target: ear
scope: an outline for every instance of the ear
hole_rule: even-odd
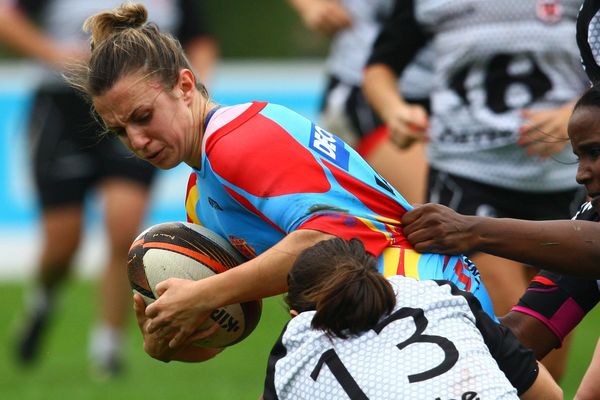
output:
[[[293,309],[290,309],[289,311],[291,319],[292,318],[293,318],[299,315],[299,312]]]
[[[179,73],[179,78],[177,84],[178,89],[180,89],[183,94],[183,98],[186,104],[191,104],[191,100],[192,100],[196,93],[196,86],[195,77],[192,71],[188,69],[182,69]]]

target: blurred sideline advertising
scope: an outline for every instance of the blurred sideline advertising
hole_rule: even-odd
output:
[[[0,279],[20,279],[31,273],[37,254],[39,243],[36,197],[33,192],[27,145],[27,110],[30,105],[37,72],[36,67],[26,63],[0,63],[0,255]],[[323,75],[320,61],[286,61],[282,62],[244,61],[240,62],[220,62],[209,86],[210,94],[216,102],[223,105],[230,105],[256,100],[267,101],[284,105],[311,119],[317,118]],[[183,203],[189,167],[183,165],[169,171],[161,171],[157,182],[153,188],[153,195],[146,226],[166,221],[185,220]],[[104,244],[100,224],[92,223],[86,235],[78,260],[79,272],[85,276],[93,275],[103,259]],[[99,200],[95,196],[87,200],[85,216],[93,222],[98,222],[101,217]]]

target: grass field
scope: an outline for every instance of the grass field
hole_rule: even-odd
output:
[[[227,350],[209,362],[197,364],[172,363],[166,364],[150,359],[142,350],[141,337],[132,323],[127,340],[127,370],[122,378],[102,383],[91,377],[87,360],[87,343],[89,327],[92,321],[95,289],[91,282],[76,281],[67,287],[60,303],[60,308],[48,337],[41,362],[32,369],[17,368],[13,362],[13,350],[12,345],[14,329],[22,303],[24,287],[22,283],[0,283],[0,399],[47,400],[96,399],[100,400],[141,399],[174,399],[241,400],[258,398],[263,384],[267,355],[287,317],[281,298],[272,298],[265,301],[261,322],[253,334],[243,342]],[[587,317],[576,333],[566,376],[562,384],[566,399],[572,399],[577,385],[589,361],[600,330],[600,309]]]

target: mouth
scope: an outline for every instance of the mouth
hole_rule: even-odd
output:
[[[146,160],[152,163],[157,161],[163,153],[164,149],[165,148],[163,148],[159,150],[146,156]]]

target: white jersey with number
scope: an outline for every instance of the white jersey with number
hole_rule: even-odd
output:
[[[557,108],[577,99],[587,87],[588,81],[582,68],[575,38],[575,22],[582,0],[403,0],[398,2],[394,21],[386,25],[387,36],[377,38],[373,52],[386,52],[385,58],[400,72],[410,63],[417,51],[427,45],[434,49],[434,87],[432,93],[432,115],[430,128],[429,161],[436,169],[479,182],[510,189],[535,192],[543,192],[573,189],[577,187],[575,180],[576,163],[569,144],[560,153],[542,160],[538,157],[528,155],[526,149],[517,143],[520,137],[520,127],[529,123],[522,113],[523,109],[540,110]],[[544,141],[568,143],[567,138],[549,134]],[[370,58],[372,63],[383,60]]]
[[[399,276],[389,277],[397,296],[397,304],[393,313],[380,321],[376,327],[358,336],[346,339],[330,338],[322,331],[312,329],[310,325],[315,311],[304,312],[290,321],[272,351],[268,368],[264,395],[266,400],[307,399],[439,399],[518,399],[517,393],[490,353],[490,349],[512,355],[511,367],[521,364],[526,368],[515,372],[521,376],[537,377],[537,369],[532,355],[526,351],[514,351],[516,339],[482,313],[476,301],[445,282],[419,281]],[[486,327],[482,333],[477,324]],[[525,390],[533,381],[528,379]]]
[[[427,29],[435,32],[436,65],[443,84],[436,92],[433,103],[435,117],[432,121],[432,132],[436,137],[430,149],[430,160],[439,169],[488,183],[520,190],[558,190],[576,187],[574,158],[570,146],[554,157],[544,160],[529,156],[523,148],[514,144],[519,139],[519,127],[525,122],[521,115],[521,108],[538,110],[558,107],[576,99],[585,90],[587,79],[584,74],[575,40],[575,20],[582,0],[541,1],[536,0],[486,1],[452,1],[427,0],[417,1],[416,17]],[[558,139],[548,136],[549,141]]]

